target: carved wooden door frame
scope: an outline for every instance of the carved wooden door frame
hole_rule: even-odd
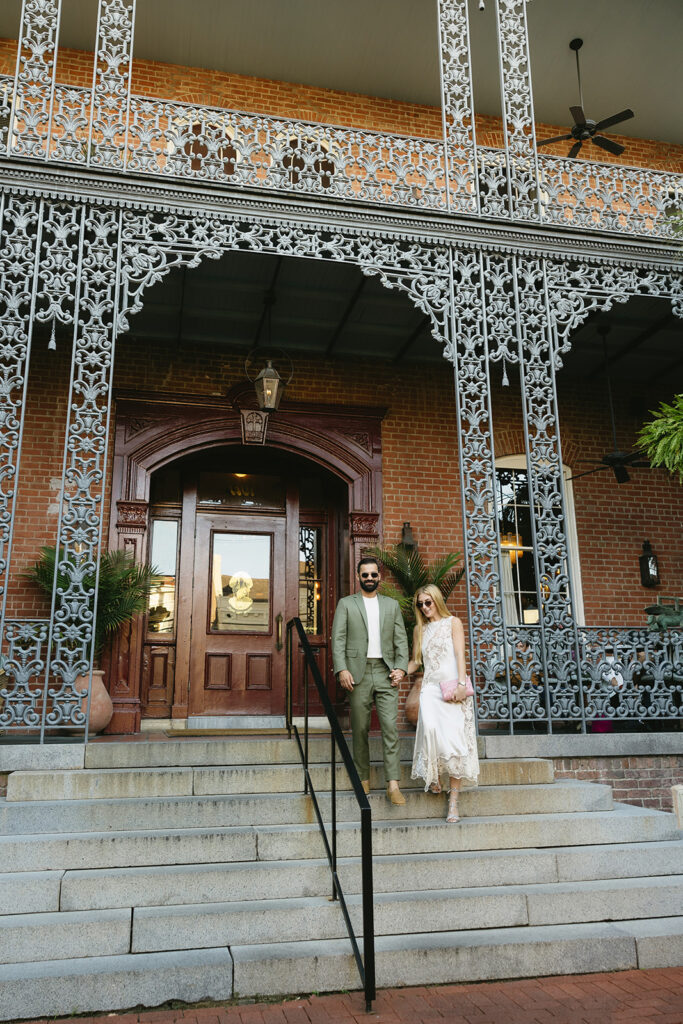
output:
[[[217,447],[242,444],[240,407],[251,401],[241,384],[225,399],[200,396],[122,391],[115,395],[116,417],[109,537],[109,548],[127,548],[139,562],[147,557],[147,535],[151,474],[182,457]],[[267,430],[266,447],[297,454],[327,469],[346,483],[348,490],[348,580],[354,580],[355,564],[365,549],[381,540],[382,492],[381,425],[385,408],[324,405],[284,401],[278,412],[271,415]],[[119,641],[111,657],[109,684],[115,712],[108,732],[127,733],[139,731],[142,709],[140,696],[143,632],[138,622]],[[186,719],[189,661],[180,650],[176,657],[171,718]]]

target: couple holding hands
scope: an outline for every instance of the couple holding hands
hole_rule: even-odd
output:
[[[377,561],[366,556],[356,566],[360,591],[339,601],[332,626],[333,667],[342,688],[349,693],[354,761],[366,794],[370,791],[370,775],[368,737],[372,704],[374,699],[381,727],[387,797],[393,805],[406,804],[399,787],[400,769],[399,739],[397,723],[399,682],[422,665],[424,669],[411,777],[424,779],[426,791],[442,793],[442,775],[449,778],[449,798],[446,822],[458,822],[458,795],[462,779],[475,786],[479,771],[473,700],[466,679],[464,632],[461,621],[449,613],[440,590],[430,583],[416,592],[413,600],[416,620],[411,660],[400,608],[394,599],[378,594],[380,571]]]

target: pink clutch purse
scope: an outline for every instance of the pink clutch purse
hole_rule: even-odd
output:
[[[451,680],[440,682],[440,686],[442,695],[444,701],[453,701],[459,681],[455,679]],[[474,695],[474,689],[470,677],[466,676],[464,681],[466,689],[465,692],[465,698],[470,697]]]

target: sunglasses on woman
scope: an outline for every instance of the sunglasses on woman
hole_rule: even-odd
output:
[[[431,599],[426,599],[423,601],[417,601],[417,609],[427,608],[432,606],[433,602]]]

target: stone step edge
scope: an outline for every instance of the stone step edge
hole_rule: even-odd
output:
[[[109,838],[197,836],[201,834],[246,833],[270,833],[274,832],[319,834],[318,822],[292,822],[277,824],[243,824],[232,826],[192,826],[184,828],[178,826],[156,829],[122,829],[64,832],[6,833],[0,836],[0,845],[24,841],[50,842],[63,840]],[[653,842],[683,842],[683,830],[676,829],[674,813],[615,802],[612,808],[594,811],[534,812],[527,814],[464,816],[458,824],[458,829],[475,827],[481,825],[546,823],[550,821],[587,819],[594,822],[602,818],[609,820],[639,818],[644,822],[666,818],[671,819],[672,835],[669,839],[643,837],[642,841],[630,840],[627,845],[640,845]],[[408,822],[412,828],[444,829],[445,825],[441,818],[426,818],[392,819],[372,818],[372,830],[391,831],[405,827]],[[337,832],[361,831],[358,821],[337,821]],[[597,843],[589,846],[607,846],[613,844]],[[515,852],[524,847],[513,847]],[[625,845],[617,840],[616,845]]]
[[[456,946],[508,945],[511,940],[525,944],[552,941],[562,941],[563,936],[572,939],[585,935],[632,937],[635,930],[649,924],[657,927],[664,921],[674,935],[683,930],[683,916],[661,919],[627,919],[617,922],[586,922],[578,924],[521,926],[499,929],[482,929],[382,936],[376,936],[376,952],[387,954],[402,949],[421,948],[420,940],[429,937],[431,948],[452,948]],[[95,967],[101,967],[104,972],[116,973],[128,967],[138,972],[146,960],[153,968],[165,959],[173,963],[177,951],[164,952],[142,953],[29,962],[0,966],[0,991],[3,982],[20,976],[27,980],[43,977],[61,977],[76,976],[82,973],[92,976]],[[341,938],[313,942],[302,940],[267,945],[268,959],[284,957],[288,959],[333,956],[352,957],[349,941]],[[263,945],[243,945],[208,947],[200,950],[182,951],[199,956],[220,951],[225,954],[231,954],[234,962],[238,959],[262,959]]]
[[[198,875],[202,873],[211,874],[223,871],[232,873],[242,869],[265,871],[287,868],[292,871],[312,870],[329,865],[325,857],[303,859],[233,861],[93,868],[58,869],[52,871],[20,872],[1,872],[0,877],[8,885],[14,880],[35,878],[40,875],[64,880],[65,876],[83,878],[103,877],[108,878],[127,875],[182,874],[190,870]],[[507,850],[463,851],[439,851],[419,855],[422,861],[430,860],[435,863],[442,861],[456,862],[487,858],[493,859],[534,857],[561,856],[565,848],[538,848],[532,847]],[[528,883],[537,885],[580,886],[599,885],[607,881],[624,884],[635,879],[650,878],[656,883],[665,877],[675,879],[683,876],[683,867],[680,873],[650,876],[644,875],[606,877],[595,879],[559,880],[546,883]],[[410,866],[404,853],[374,855],[373,860],[380,871],[382,865],[396,864]],[[360,856],[346,856],[336,859],[339,871],[360,866]],[[498,890],[507,888],[503,880],[500,885],[483,887]],[[592,852],[596,847],[584,847],[574,848]],[[472,892],[481,886],[462,886]],[[612,849],[604,844],[601,848]],[[413,890],[417,892],[432,890]]]
[[[274,793],[253,792],[227,794],[223,793],[211,794],[206,793],[159,796],[145,795],[138,797],[86,797],[81,799],[13,800],[7,797],[0,798],[0,806],[41,808],[94,804],[101,806],[112,804],[117,806],[138,804],[149,801],[169,803],[174,802],[206,800],[223,802],[252,800],[267,801],[297,800],[304,796],[302,784],[302,791],[286,791]],[[544,783],[518,783],[506,785],[500,784],[481,786],[463,786],[461,795],[476,794],[478,790],[509,795],[510,791],[527,791],[531,794],[544,790],[559,793],[563,790],[568,792],[586,790],[591,793],[599,790],[611,792],[612,787],[606,783],[569,779],[562,779]],[[402,787],[402,791],[411,799],[417,796],[428,796],[422,787]],[[354,794],[346,790],[337,793],[338,802],[357,802]],[[372,789],[369,796],[379,799],[384,797],[384,789]],[[316,795],[329,799],[331,790],[316,789]]]
[[[64,797],[57,791],[51,796],[34,798],[25,794],[30,785],[43,787],[46,781],[52,782],[56,791],[60,783],[94,787],[99,780],[104,786],[111,779],[135,779],[142,785],[158,778],[160,786],[170,779],[175,781],[175,786],[188,790],[174,795],[198,796],[207,795],[228,796],[263,795],[263,790],[248,790],[249,776],[255,779],[272,774],[274,768],[294,769],[300,773],[302,791],[304,784],[303,768],[300,763],[279,765],[226,765],[101,768],[51,771],[43,770],[19,770],[8,773],[5,799],[10,803],[33,802],[76,801],[86,799],[117,799],[113,797],[88,795]],[[551,771],[543,778],[490,782],[480,781],[479,788],[484,789],[549,786],[566,782],[592,784],[583,780],[555,780]],[[216,774],[240,773],[246,777],[243,791],[232,793],[217,788],[214,792],[206,788],[209,778]],[[401,764],[401,788],[406,792],[426,792],[420,779],[406,778],[411,762],[404,760]],[[531,763],[546,764],[542,759],[508,760],[493,763],[511,766],[508,770],[516,774],[524,774],[523,767]],[[337,791],[346,795],[352,790],[351,782],[345,775],[343,768],[337,765]],[[382,781],[375,782],[375,776],[382,771],[381,764],[372,764],[372,793],[383,792],[384,786]],[[314,786],[321,771],[329,774],[329,765],[312,763],[310,769]],[[316,792],[330,793],[328,778],[324,778],[322,785],[316,786]],[[278,794],[297,793],[298,789],[278,790]],[[16,788],[25,791],[18,798],[13,795]],[[200,793],[195,792],[198,784],[202,787]],[[154,793],[142,794],[152,799]],[[522,764],[522,770],[514,770]]]
[[[126,926],[127,948],[104,952],[98,952],[93,956],[110,956],[133,952],[137,924],[144,928],[144,921],[169,919],[169,924],[185,916],[213,918],[222,914],[288,914],[298,910],[328,914],[337,913],[339,909],[325,897],[316,896],[203,904],[155,905],[142,907],[37,913],[0,916],[0,930],[11,940],[10,932],[13,928],[19,936],[23,929],[40,929],[39,944],[50,954],[12,963],[38,963],[53,960],[85,959],[84,955],[74,956],[65,951],[64,956],[56,956],[52,932],[66,927],[118,923]],[[503,887],[476,887],[472,889],[447,889],[402,891],[397,893],[379,893],[375,895],[375,906],[402,904],[415,905],[444,900],[457,900],[464,904],[463,913],[467,914],[466,904],[472,900],[502,901],[517,896],[524,900],[518,918],[526,913],[527,920],[520,919],[509,925],[480,926],[476,931],[481,932],[540,927],[529,923],[530,908],[526,900],[534,896],[554,896],[560,893],[612,896],[628,896],[632,882],[637,881],[639,890],[683,887],[683,876],[663,876],[657,879],[621,879],[587,883],[536,883]],[[429,924],[415,919],[416,929],[376,931],[376,939],[389,936],[434,934]],[[347,896],[347,905],[351,911],[362,906],[362,896],[354,893]],[[663,928],[667,918],[680,916],[675,914],[661,914],[656,918],[642,918],[661,922]],[[262,947],[272,944],[272,938],[262,938],[248,944]],[[173,948],[165,945],[160,949],[149,948],[140,952],[171,952]],[[596,924],[603,922],[601,918],[564,923]],[[340,918],[338,938],[346,938],[344,923]],[[309,941],[330,941],[329,937],[313,936]],[[179,951],[188,947],[179,944],[175,949]]]

